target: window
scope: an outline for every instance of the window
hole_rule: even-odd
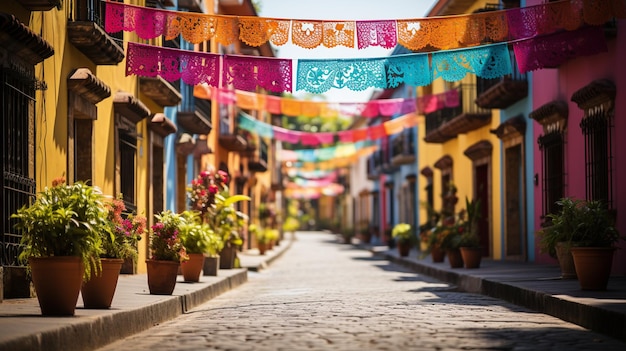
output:
[[[0,131],[0,148],[3,157],[2,166],[3,179],[0,208],[2,215],[3,232],[0,236],[0,265],[5,266],[18,265],[17,258],[19,254],[19,244],[21,236],[13,227],[14,221],[9,218],[14,213],[22,206],[29,203],[29,199],[34,196],[36,186],[32,167],[34,161],[34,128],[34,100],[35,92],[31,70],[19,72],[0,65],[0,96],[3,102],[0,106],[0,123],[2,127]]]
[[[586,199],[604,201],[609,208],[613,210],[613,163],[612,144],[614,105],[616,90],[614,83],[610,80],[602,79],[593,82],[574,93],[571,100],[577,103],[584,112],[584,116],[580,123],[580,127],[584,138],[585,158]]]
[[[136,161],[137,141],[136,137],[120,130],[120,142],[119,146],[120,166],[120,191],[127,209],[132,212],[136,210],[135,195],[135,168]]]
[[[542,185],[544,217],[548,214],[556,213],[559,209],[556,202],[563,197],[564,193],[564,139],[562,134],[558,131],[553,131],[543,135],[538,138],[538,143],[542,152],[543,176],[543,183]]]
[[[589,200],[600,200],[605,201],[611,208],[612,200],[611,192],[612,178],[612,169],[611,165],[612,157],[611,142],[612,120],[609,112],[602,109],[592,109],[581,122],[580,126],[584,135],[585,147],[585,166],[586,188],[586,198]]]

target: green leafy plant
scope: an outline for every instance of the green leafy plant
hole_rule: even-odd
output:
[[[101,233],[110,233],[110,228],[104,203],[104,198],[99,188],[82,182],[67,184],[64,178],[58,178],[53,181],[52,187],[47,187],[39,193],[32,204],[23,206],[11,217],[16,220],[15,226],[22,234],[19,261],[26,262],[31,257],[70,256],[80,256],[85,269],[84,279],[88,280],[93,273],[98,273],[101,269],[99,257],[103,253]]]
[[[200,213],[196,211],[185,211],[181,213],[182,221],[179,228],[179,237],[182,244],[185,248],[186,253],[202,254],[206,254],[210,256],[216,256],[223,246],[223,243],[220,237],[211,229],[209,225],[203,222]]]
[[[570,198],[562,198],[556,203],[560,209],[557,213],[552,213],[547,215],[548,222],[546,226],[538,232],[540,239],[540,250],[544,253],[546,253],[553,257],[556,257],[556,247],[559,242],[570,244],[574,232],[578,226],[577,222],[579,219],[580,206],[582,206],[582,200]]]
[[[416,238],[412,231],[411,225],[406,223],[399,223],[394,226],[392,230],[391,235],[398,243],[403,242],[410,243],[414,243]]]
[[[571,236],[571,241],[573,246],[596,247],[612,247],[620,238],[619,234],[615,226],[615,220],[603,201],[582,201],[578,207],[578,220],[577,225]]]
[[[466,204],[465,212],[467,216],[467,220],[463,223],[465,227],[459,239],[458,247],[469,247],[476,248],[480,247],[479,227],[480,211],[481,207],[480,200],[469,200],[466,196],[465,200]]]
[[[290,216],[289,217],[288,216],[283,224],[283,230],[286,232],[294,232],[300,227],[300,223],[298,219],[294,217]]]
[[[271,242],[271,236],[270,229],[261,228],[260,230],[256,230],[255,234],[257,242],[260,244],[267,244]]]
[[[188,260],[186,250],[180,239],[179,234],[180,228],[184,221],[181,215],[168,210],[155,215],[157,222],[151,227],[150,246],[151,259],[156,260],[168,260],[179,262]]]
[[[614,224],[614,219],[607,207],[606,204],[600,201],[588,201],[580,199],[565,197],[556,202],[560,209],[557,213],[548,214],[549,225],[539,231],[540,239],[540,247],[543,253],[547,253],[554,257],[556,256],[556,247],[557,243],[562,242],[569,246],[589,246],[593,247],[612,246],[621,238]]]

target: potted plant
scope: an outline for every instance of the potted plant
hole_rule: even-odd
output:
[[[400,256],[404,257],[408,256],[411,248],[415,242],[415,235],[413,234],[411,225],[406,223],[398,223],[393,227],[391,235],[397,245]]]
[[[466,197],[466,211],[467,218],[464,224],[464,228],[459,240],[459,247],[465,268],[479,268],[482,258],[482,250],[480,244],[480,238],[478,234],[479,229],[480,209],[480,200],[470,200]]]
[[[182,219],[179,228],[179,237],[182,244],[185,248],[186,253],[189,258],[181,264],[181,271],[186,282],[198,282],[201,273],[204,266],[205,254],[210,253],[213,247],[211,244],[211,235],[214,233],[207,223],[203,223],[199,212],[193,211],[184,211],[181,215]]]
[[[266,229],[258,226],[254,224],[250,224],[248,229],[250,234],[255,236],[257,243],[258,250],[260,255],[264,255],[268,249],[269,243],[271,240],[271,236],[270,229]]]
[[[99,274],[92,274],[91,278],[82,285],[81,292],[85,308],[110,308],[115,291],[120,271],[125,260],[136,261],[138,254],[137,245],[146,228],[146,220],[144,216],[127,213],[125,205],[121,198],[105,201],[105,207],[107,211],[107,222],[110,230],[100,232],[102,243],[102,250],[100,257],[102,268]]]
[[[150,248],[150,259],[146,260],[147,268],[147,274],[149,289],[151,294],[162,295],[171,295],[175,287],[179,267],[180,263],[188,259],[186,250],[181,241],[179,235],[179,229],[183,220],[180,214],[175,213],[169,210],[167,210],[155,215],[157,221],[151,228],[149,248]]]
[[[615,219],[604,202],[595,200],[591,201],[579,201],[576,209],[578,221],[570,239],[571,245],[571,250],[580,287],[584,290],[606,290],[611,271],[615,244],[620,238],[614,223]]]
[[[248,196],[240,195],[230,195],[228,186],[229,178],[227,173],[221,170],[216,171],[212,168],[200,173],[197,178],[192,181],[187,188],[187,195],[191,209],[200,212],[204,222],[208,224],[222,239],[223,247],[220,253],[220,268],[224,269],[233,268],[236,256],[236,249],[244,243],[238,230],[242,228],[242,222],[248,218],[245,215],[235,209],[234,204],[239,201],[251,200]]]
[[[546,226],[538,232],[540,239],[540,248],[541,252],[546,253],[558,260],[561,272],[561,279],[575,279],[577,276],[571,251],[572,239],[575,231],[579,225],[581,208],[583,201],[578,199],[568,198],[561,198],[557,203],[560,209],[557,213],[551,213],[546,216],[547,220]]]
[[[464,211],[463,210],[459,212],[458,217],[454,216],[447,217],[441,221],[441,222],[436,228],[435,235],[439,236],[440,248],[445,251],[449,264],[451,268],[460,268],[464,266],[460,248],[462,235],[465,229]]]
[[[77,301],[82,283],[100,270],[100,255],[102,251],[102,241],[101,232],[109,231],[103,197],[100,189],[82,182],[67,184],[64,178],[56,178],[50,187],[44,188],[30,205],[23,206],[11,217],[16,220],[15,226],[22,234],[19,260],[28,263],[40,306],[43,315],[74,315]]]

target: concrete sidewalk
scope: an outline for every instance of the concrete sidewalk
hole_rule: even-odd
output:
[[[106,310],[84,309],[80,296],[74,317],[42,317],[37,298],[23,299],[5,299],[0,305],[0,350],[15,351],[23,350],[70,351],[78,351],[93,350],[120,339],[137,333],[174,318],[207,301],[246,282],[248,271],[258,271],[266,267],[283,253],[291,246],[292,239],[289,235],[286,239],[262,256],[255,250],[238,253],[242,268],[234,269],[220,269],[217,276],[201,276],[199,283],[185,283],[180,275],[172,296],[149,295],[146,274],[128,275],[120,275],[111,308]]]
[[[408,257],[400,257],[396,249],[363,245],[357,246],[370,250],[376,255],[406,266],[419,273],[427,275],[457,286],[460,290],[494,297],[541,312],[621,340],[626,341],[626,277],[611,277],[606,291],[582,291],[577,280],[564,280],[560,278],[560,268],[555,265],[542,265],[530,263],[499,261],[484,258],[479,269],[451,268],[447,260],[442,263],[433,263],[430,256],[421,259],[419,251],[412,250]]]

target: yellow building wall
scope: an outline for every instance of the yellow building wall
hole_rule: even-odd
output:
[[[423,140],[426,131],[425,122],[425,116],[420,116],[420,122],[418,126],[418,171],[430,166],[433,171],[434,189],[434,209],[438,211],[442,208],[442,195],[441,171],[434,167],[435,162],[445,155],[449,155],[453,159],[452,180],[457,187],[459,200],[456,207],[456,212],[465,207],[465,198],[473,199],[473,182],[472,161],[463,152],[470,146],[481,140],[488,140],[492,145],[490,180],[491,185],[490,194],[491,203],[489,216],[491,228],[490,233],[492,259],[502,259],[502,238],[501,227],[502,223],[501,180],[501,153],[500,140],[491,131],[500,125],[500,114],[498,110],[492,110],[492,116],[490,125],[477,129],[466,134],[462,134],[442,144],[432,143],[427,143]],[[452,83],[437,79],[430,86],[417,88],[417,96],[442,93],[450,88],[459,84],[476,84],[476,75],[468,74],[462,81]],[[420,186],[418,190],[420,206],[420,215],[421,223],[425,222],[427,217],[426,208],[421,204],[426,202],[425,177],[420,175]],[[472,13],[477,10],[484,8],[488,1],[481,0],[468,5],[465,13]],[[473,103],[472,100],[465,103]]]
[[[33,32],[38,33],[54,48],[54,55],[35,66],[35,75],[37,79],[46,83],[48,89],[36,91],[36,130],[35,147],[37,192],[50,185],[53,179],[62,176],[68,178],[68,168],[74,166],[68,164],[68,92],[67,79],[73,70],[79,68],[87,68],[100,80],[109,86],[112,95],[97,104],[97,118],[93,125],[93,175],[92,184],[100,187],[105,195],[116,196],[115,153],[115,137],[113,99],[115,93],[121,90],[139,97],[137,76],[125,76],[125,60],[114,66],[96,65],[67,40],[67,20],[70,16],[71,8],[67,2],[58,10],[32,12],[29,17],[23,10],[15,12],[30,28]],[[137,150],[135,195],[138,213],[146,215],[149,226],[152,222],[152,214],[147,212],[149,198],[149,157],[148,153],[150,142],[147,126],[149,117],[137,124],[138,139]],[[145,272],[147,234],[144,234],[140,247],[138,266],[138,272]],[[147,98],[140,98],[149,108],[152,113],[162,112],[162,108]],[[124,50],[128,41],[139,42],[135,34],[124,33]],[[125,1],[126,3],[143,6],[146,2],[142,1]]]
[[[490,239],[492,247],[492,258],[501,260],[501,230],[502,206],[500,194],[501,184],[500,171],[501,167],[500,140],[490,131],[498,127],[500,119],[498,110],[492,110],[491,124],[465,134],[460,134],[456,137],[442,144],[436,143],[427,143],[423,140],[426,134],[425,116],[420,116],[420,122],[418,126],[418,167],[420,171],[426,167],[430,167],[433,171],[434,189],[434,210],[439,211],[442,207],[442,195],[441,171],[433,166],[442,156],[449,155],[453,161],[452,174],[451,178],[458,190],[457,195],[459,200],[456,207],[456,212],[465,207],[465,198],[473,199],[473,182],[472,161],[463,153],[467,148],[482,140],[488,140],[493,146],[491,157],[490,181],[492,186],[490,192],[491,204],[489,218],[490,216],[491,232]],[[451,84],[439,79],[433,82],[432,91],[422,88],[418,88],[418,97],[427,94],[436,94],[443,93],[447,88],[460,84],[475,84],[475,75],[469,75],[462,81]],[[420,184],[419,195],[421,224],[426,222],[427,215],[426,207],[421,204],[426,203],[425,177],[420,175]]]

